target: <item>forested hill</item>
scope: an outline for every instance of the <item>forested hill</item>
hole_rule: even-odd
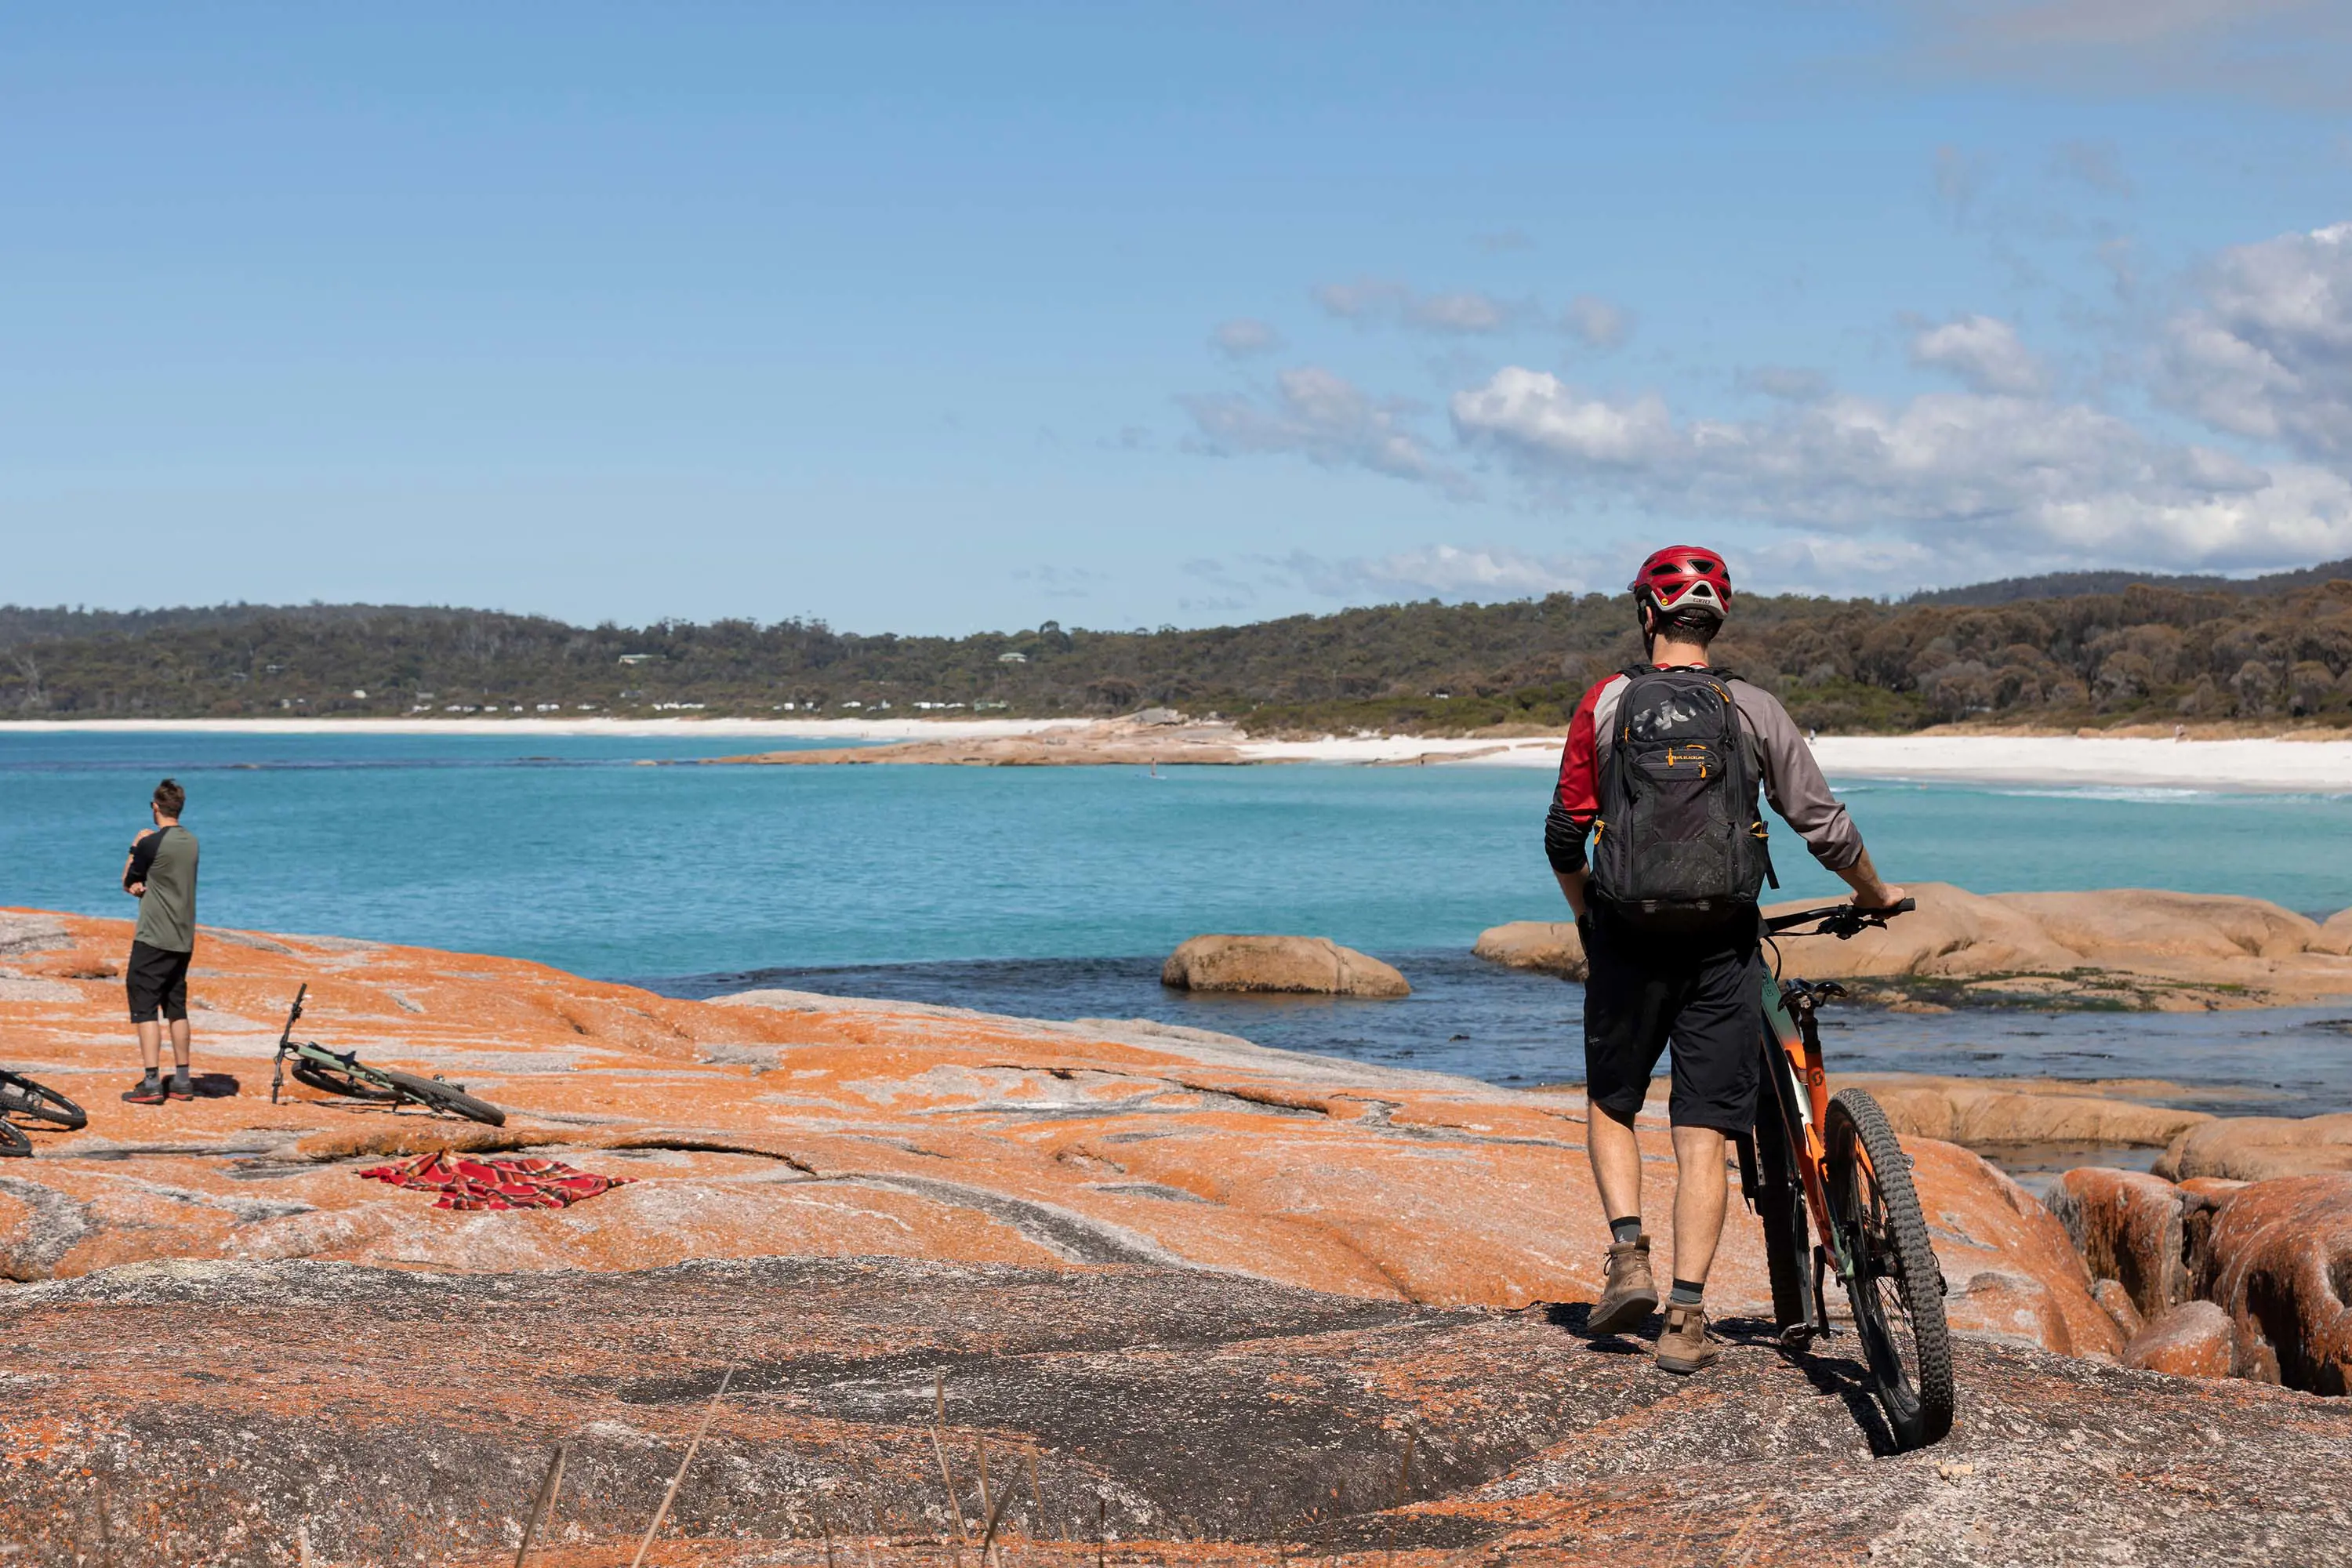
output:
[[[443,608],[240,605],[128,613],[0,608],[0,715],[17,718],[659,714],[1110,715],[1157,704],[1239,718],[1255,731],[1351,728],[1458,731],[1517,721],[1559,726],[1586,682],[1639,656],[1622,596],[1557,596],[1491,605],[1410,604],[1200,630],[1101,632],[1055,626],[953,638],[849,635],[807,621],[577,626],[547,618]],[[2352,581],[2194,590],[2145,584],[1983,605],[1744,596],[1717,657],[1781,695],[1801,723],[1825,731],[1898,731],[1971,716],[2041,724],[2344,715],[2352,703]]]

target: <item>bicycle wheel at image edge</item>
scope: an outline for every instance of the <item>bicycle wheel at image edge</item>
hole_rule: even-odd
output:
[[[34,1152],[31,1141],[22,1131],[4,1121],[0,1121],[0,1158],[30,1157]]]
[[[11,1075],[8,1080],[0,1082],[0,1116],[20,1115],[44,1121],[71,1131],[80,1130],[87,1124],[87,1115],[76,1103],[51,1089],[17,1075]]]
[[[382,1077],[395,1085],[402,1095],[437,1110],[446,1111],[493,1126],[503,1126],[506,1112],[497,1107],[476,1098],[447,1083],[393,1069],[377,1068]]]
[[[1832,1098],[1825,1127],[1830,1213],[1851,1247],[1855,1268],[1849,1292],[1857,1329],[1888,1425],[1900,1448],[1910,1449],[1933,1444],[1949,1433],[1955,1401],[1951,1351],[1944,1310],[1942,1278],[1911,1178],[1909,1162],[1878,1103],[1864,1090],[1847,1089]]]

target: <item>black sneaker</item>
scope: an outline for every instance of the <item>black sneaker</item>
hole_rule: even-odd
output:
[[[125,1102],[145,1105],[164,1104],[167,1095],[163,1082],[160,1079],[143,1080],[121,1096]]]
[[[164,1080],[165,1092],[168,1098],[174,1100],[192,1100],[195,1096],[193,1079],[184,1082],[176,1078]]]

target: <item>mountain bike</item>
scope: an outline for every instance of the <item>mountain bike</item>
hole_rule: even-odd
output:
[[[0,1069],[0,1158],[31,1156],[34,1147],[23,1130],[8,1119],[17,1117],[30,1118],[68,1131],[79,1131],[87,1124],[87,1114],[71,1100],[23,1075],[8,1069]]]
[[[1952,1356],[1944,1310],[1944,1281],[1911,1178],[1911,1164],[1878,1103],[1864,1090],[1850,1088],[1829,1096],[1816,1018],[1818,1005],[1846,994],[1836,983],[1780,978],[1777,944],[1772,975],[1762,984],[1764,1078],[1755,1128],[1738,1142],[1743,1195],[1764,1225],[1775,1315],[1782,1345],[1794,1352],[1832,1332],[1822,1289],[1832,1268],[1845,1291],[1878,1404],[1899,1450],[1927,1447],[1949,1433],[1955,1403]],[[1767,935],[1832,935],[1845,941],[1916,906],[1908,899],[1882,911],[1843,903],[1772,917],[1764,922]],[[1809,1245],[1808,1215],[1822,1242]]]
[[[465,1092],[465,1085],[361,1063],[353,1052],[335,1052],[314,1042],[293,1041],[290,1031],[303,1015],[307,983],[297,993],[277,1048],[271,1087],[271,1103],[277,1103],[291,1061],[290,1076],[299,1082],[329,1094],[366,1101],[397,1103],[407,1101],[494,1126],[502,1126],[507,1114],[500,1109]]]

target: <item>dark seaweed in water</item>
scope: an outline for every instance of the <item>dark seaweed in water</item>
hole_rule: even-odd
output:
[[[1036,1018],[1137,1017],[1238,1035],[1265,1046],[1463,1075],[1513,1087],[1581,1081],[1581,985],[1487,963],[1456,951],[1388,953],[1413,984],[1413,995],[1397,1002],[1309,997],[1202,995],[1161,987],[1159,958],[1045,959],[769,969],[635,981],[663,994],[697,998],[759,987],[944,1005]],[[2352,1055],[2342,1043],[2352,1020],[2313,1007],[2186,1013],[2041,1011],[2012,1006],[1917,1015],[1848,1003],[1823,1012],[1823,1044],[1832,1069],[2073,1079],[2155,1078],[2211,1091],[2178,1096],[2177,1104],[2227,1114],[2308,1115],[2352,1109]]]

